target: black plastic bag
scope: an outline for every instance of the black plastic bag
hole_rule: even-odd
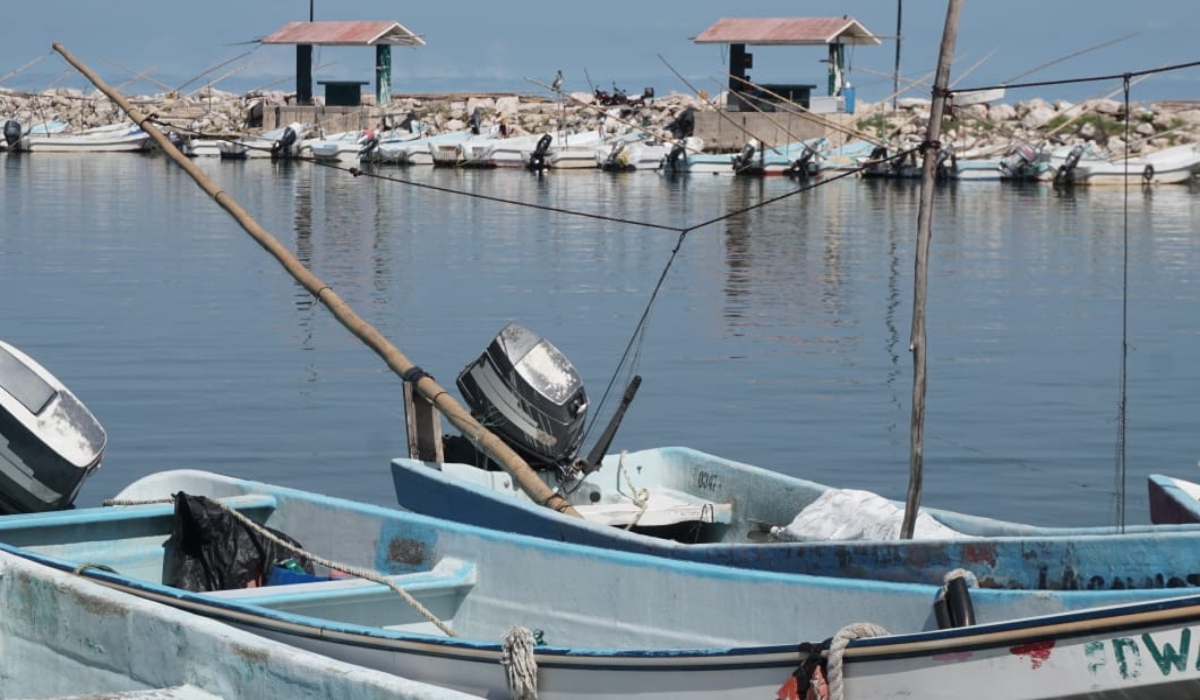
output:
[[[169,585],[196,592],[242,588],[263,585],[271,568],[289,559],[296,560],[307,573],[313,573],[312,564],[304,557],[273,542],[236,519],[217,503],[203,496],[192,496],[181,492],[174,495],[175,515],[172,535],[167,544],[168,558],[164,580]],[[294,539],[273,529],[263,528],[282,540],[300,546]]]

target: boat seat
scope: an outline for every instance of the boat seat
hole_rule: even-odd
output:
[[[650,492],[644,509],[631,499],[623,499],[617,502],[586,504],[575,504],[575,508],[585,520],[623,528],[632,524],[644,527],[668,526],[682,523],[697,522],[729,524],[732,520],[732,504],[705,501],[685,493],[666,489],[659,489]]]
[[[395,595],[394,591],[380,583],[352,576],[346,578],[326,579],[268,586],[211,591],[205,594],[225,599],[237,599],[261,605],[315,601],[350,596],[358,596],[383,592]],[[475,563],[447,557],[442,559],[431,570],[392,575],[385,578],[409,592],[429,594],[469,590],[475,583]]]

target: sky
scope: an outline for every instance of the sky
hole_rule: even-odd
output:
[[[760,0],[738,3],[709,0],[603,0],[596,2],[525,0],[400,3],[377,0],[213,0],[186,4],[145,0],[58,0],[51,9],[31,2],[7,2],[0,28],[0,87],[35,91],[53,87],[91,88],[51,47],[56,41],[112,85],[129,94],[156,94],[168,87],[192,91],[210,83],[234,93],[260,88],[294,91],[295,48],[254,43],[289,21],[309,19],[310,5],[316,20],[395,20],[425,38],[426,47],[393,49],[393,94],[458,91],[548,93],[526,78],[549,82],[561,69],[567,90],[621,87],[633,95],[653,86],[657,95],[702,90],[715,95],[728,73],[726,50],[718,45],[696,45],[689,40],[722,17],[853,16],[883,40],[880,45],[856,47],[849,54],[849,75],[861,101],[881,101],[891,97],[899,10],[902,79],[932,80],[948,4],[945,0]],[[1106,0],[964,0],[951,79],[956,88],[1120,74],[1200,61],[1200,3],[1195,0],[1141,0],[1135,3]],[[756,82],[826,84],[825,47],[752,47]],[[374,80],[372,48],[317,48],[314,80]],[[1157,74],[1133,84],[1133,101],[1200,99],[1199,67]],[[1010,90],[1004,102],[1016,102],[1036,97],[1074,101],[1120,93],[1121,80],[1102,83]],[[930,88],[923,84],[901,96],[929,98]],[[140,72],[150,78],[129,83]]]

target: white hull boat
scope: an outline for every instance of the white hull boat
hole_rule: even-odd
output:
[[[13,149],[17,151],[44,153],[58,152],[62,153],[81,152],[149,152],[152,140],[149,135],[139,127],[124,125],[116,125],[73,134],[64,132],[41,134],[30,133],[23,136]]]
[[[137,596],[218,620],[317,653],[423,682],[494,698],[712,700],[788,696],[810,656],[847,699],[977,697],[981,687],[1003,689],[1003,698],[1177,698],[1200,694],[1200,672],[1188,640],[1192,626],[1200,627],[1200,595],[1171,597],[1172,591],[1037,592],[969,589],[961,576],[937,586],[801,576],[718,567],[551,542],[194,470],[153,473],[122,490],[112,507],[0,517],[0,549]],[[1077,608],[1083,600],[1108,606]]]
[[[0,553],[0,600],[4,600],[4,613],[0,618],[0,649],[4,649],[4,669],[0,674],[0,695],[6,698],[66,698],[170,700],[286,700],[310,696],[318,687],[321,696],[349,700],[467,700],[474,697],[340,662],[106,587],[67,572],[56,570],[8,553]]]
[[[242,139],[231,139],[218,141],[218,148],[221,158],[228,160],[242,160],[252,158],[293,158],[299,156],[302,138],[307,126],[300,123],[292,123],[287,126]]]
[[[1148,185],[1171,184],[1182,184],[1191,181],[1200,170],[1200,147],[1193,143],[1169,148],[1144,156],[1127,159],[1108,160],[1086,150],[1078,159],[1070,151],[1061,166],[1055,171],[1054,182],[1061,185],[1068,184],[1095,186],[1120,186],[1126,183]]]

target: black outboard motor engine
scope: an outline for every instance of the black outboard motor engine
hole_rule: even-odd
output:
[[[9,119],[4,122],[3,129],[3,136],[8,148],[14,148],[20,140],[22,136],[22,129],[19,122],[13,119]]]
[[[291,148],[297,141],[298,135],[292,126],[288,126],[284,131],[280,139],[275,141],[272,145],[271,150],[271,158],[289,157]]]
[[[414,111],[410,111],[403,120],[396,128],[405,130],[411,133],[415,133],[417,118],[417,116]]]
[[[694,135],[695,123],[695,115],[696,109],[693,107],[689,107],[676,116],[674,120],[667,126],[667,130],[677,139],[683,139]]]
[[[481,133],[482,115],[481,107],[475,107],[470,116],[469,121],[470,130],[473,135],[478,135]]]
[[[582,442],[588,402],[581,378],[569,360],[551,343],[519,324],[512,323],[500,331],[481,356],[462,370],[457,378],[457,386],[475,418],[515,450],[535,469],[567,468],[575,460]]]
[[[796,179],[805,180],[816,173],[817,165],[814,161],[816,155],[816,151],[806,145],[803,153],[790,164],[786,172],[788,176]]]
[[[669,152],[665,160],[666,169],[677,172],[680,168],[680,164],[686,157],[686,149],[683,144],[675,144]]]
[[[753,164],[753,157],[758,148],[758,142],[754,139],[750,139],[744,146],[740,153],[733,159],[733,167],[735,172],[739,172],[749,167]]]
[[[542,172],[548,167],[546,161],[546,156],[554,138],[549,134],[544,134],[537,143],[534,150],[531,154],[527,166],[529,170],[537,172]]]
[[[1073,184],[1075,179],[1075,169],[1082,157],[1085,151],[1085,146],[1082,144],[1076,144],[1068,154],[1063,164],[1056,171],[1054,177],[1054,184]]]

